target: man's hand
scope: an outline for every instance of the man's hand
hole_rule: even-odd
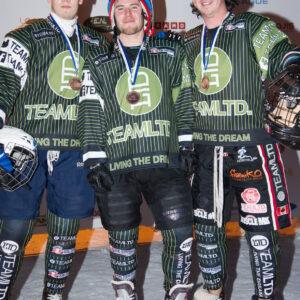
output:
[[[99,163],[95,165],[90,167],[90,172],[87,176],[88,181],[95,191],[100,191],[102,190],[111,191],[111,188],[114,183],[114,181],[112,176],[106,164],[104,163]]]
[[[187,176],[191,176],[194,172],[195,168],[195,154],[193,148],[194,147],[188,146],[189,147],[181,146],[179,149],[179,158],[180,168],[185,172]]]

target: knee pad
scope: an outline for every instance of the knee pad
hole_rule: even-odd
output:
[[[110,251],[111,265],[114,271],[114,280],[121,281],[133,281],[135,280],[137,260],[136,257],[136,248],[138,236],[138,227],[127,230],[120,230],[116,231],[114,230],[110,230],[109,233]]]
[[[279,251],[278,238],[278,234],[275,230],[270,232],[246,232],[246,237],[249,247],[250,260],[255,288],[255,294],[257,298],[261,298],[272,299],[274,295],[274,289],[276,284],[276,280],[278,268],[278,259]]]
[[[32,235],[32,233],[34,222],[33,220],[1,220],[0,223],[0,274],[5,274],[5,280],[0,280],[0,299],[7,299],[9,291],[15,280],[19,270],[22,260],[24,252],[25,247],[30,239]]]
[[[55,294],[61,294],[64,287],[67,276],[68,277],[75,250],[76,236],[79,229],[79,219],[74,219],[62,218],[48,211],[47,215],[48,241],[46,251],[46,263],[45,261],[46,268],[45,285],[46,291]]]
[[[173,286],[178,285],[186,285],[189,283],[189,279],[191,263],[191,250],[193,238],[192,237],[192,226],[185,226],[167,230],[162,230],[162,234],[164,247],[162,255],[162,266],[164,273],[165,277],[164,286],[166,291],[170,290]]]
[[[197,253],[199,262],[199,266],[203,276],[204,280],[205,289],[212,290],[218,289],[223,286],[225,278],[226,254],[227,250],[226,243],[226,236],[224,227],[220,228],[215,225],[205,225],[196,223],[195,228],[195,232],[197,243]]]

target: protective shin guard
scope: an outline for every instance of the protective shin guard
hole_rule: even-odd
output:
[[[0,283],[0,300],[8,299],[8,295],[14,282],[16,278],[22,262],[25,248],[32,235],[34,220],[0,220],[0,274],[1,278]]]
[[[278,269],[278,259],[279,253],[278,234],[275,230],[270,232],[246,232],[246,237],[249,247],[249,251],[252,271],[255,288],[255,295],[257,298],[268,299],[274,299],[274,290],[276,285],[276,281]]]
[[[136,257],[136,249],[138,234],[138,227],[127,230],[119,230],[117,231],[113,230],[109,231],[110,252],[111,264],[114,273],[113,277],[115,281],[130,281],[134,282],[136,273],[137,258]]]
[[[77,235],[79,228],[79,219],[74,219],[62,218],[48,211],[47,215],[48,241],[46,250],[45,265],[45,276],[44,299],[52,299],[50,295],[61,295],[65,286],[65,283],[67,279],[75,252],[76,235]]]
[[[163,243],[164,245],[162,256],[162,266],[164,274],[164,287],[167,292],[168,293],[171,288],[176,285],[186,285],[189,283],[189,279],[191,263],[191,248],[193,239],[192,238],[192,226],[187,226],[166,230],[162,230]]]
[[[220,288],[224,285],[225,276],[226,256],[227,249],[226,242],[225,227],[219,228],[218,229],[217,225],[209,225],[195,224],[195,232],[197,243],[197,252],[199,263],[200,269],[202,273],[204,280],[204,288],[208,290],[216,290]]]

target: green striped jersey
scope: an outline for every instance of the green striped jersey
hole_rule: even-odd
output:
[[[292,47],[286,35],[276,28],[276,24],[267,18],[254,13],[244,13],[236,16],[231,12],[224,21],[217,37],[214,49],[210,52],[210,48],[212,44],[213,34],[207,38],[205,45],[205,58],[204,62],[208,60],[207,70],[203,71],[203,60],[201,54],[201,42],[203,26],[197,27],[186,33],[185,40],[189,67],[193,70],[192,74],[194,82],[197,88],[194,106],[196,113],[196,121],[194,135],[194,142],[200,143],[226,145],[243,144],[261,144],[270,142],[270,138],[264,128],[264,106],[265,98],[263,86],[264,79],[272,79],[281,69],[281,62],[283,57]],[[209,77],[209,86],[205,90],[205,85],[201,85],[204,76]]]
[[[194,120],[194,112],[192,104],[192,94],[190,74],[186,61],[186,54],[183,47],[179,43],[151,38],[141,52],[141,60],[136,82],[132,89],[140,94],[140,100],[136,103],[131,103],[127,98],[131,85],[131,81],[121,54],[116,43],[113,53],[104,47],[96,48],[89,54],[84,69],[84,83],[79,108],[79,131],[84,151],[84,161],[88,164],[95,161],[108,158],[111,172],[119,172],[141,168],[177,166],[179,142],[192,142],[192,128]]]
[[[38,19],[23,27],[10,32],[6,36],[0,50],[0,116],[8,119],[9,125],[21,128],[36,138],[40,148],[51,149],[67,149],[80,147],[77,131],[77,123],[79,91],[71,89],[69,82],[71,78],[76,77],[75,69],[65,41],[59,29],[48,19]],[[85,27],[79,26],[81,41],[79,77],[81,75],[84,62],[90,48],[97,47],[105,41],[97,32]],[[76,57],[78,60],[78,45],[76,33],[70,39]]]

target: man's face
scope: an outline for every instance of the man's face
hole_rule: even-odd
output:
[[[225,0],[193,0],[193,3],[200,12],[203,17],[212,17],[216,15],[221,11],[223,11],[224,7],[226,8]]]
[[[128,35],[132,35],[139,32],[143,30],[144,24],[144,19],[142,15],[142,8],[141,4],[139,0],[116,0],[115,3],[114,15],[117,26],[121,33]]]
[[[48,1],[51,6],[51,10],[60,17],[67,20],[70,20],[76,17],[77,15],[78,9],[80,4],[81,5],[83,2],[83,0],[48,0]]]

